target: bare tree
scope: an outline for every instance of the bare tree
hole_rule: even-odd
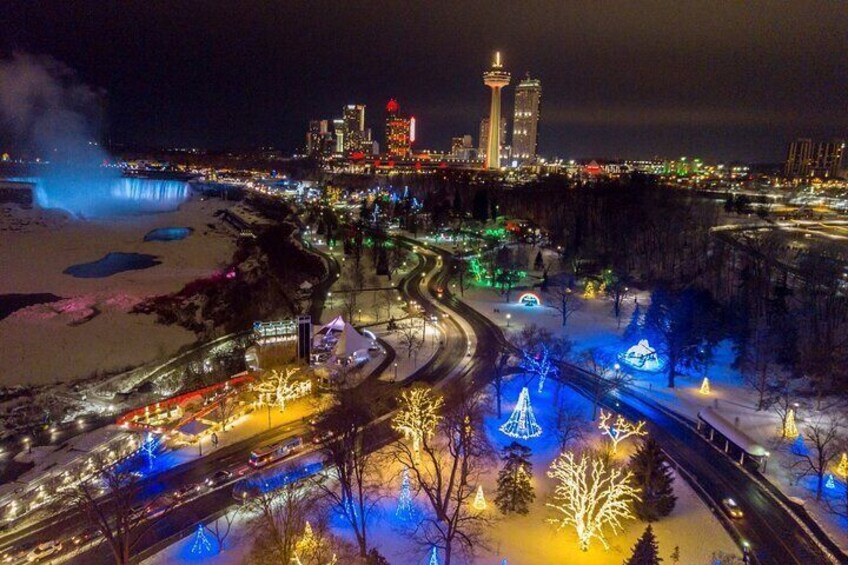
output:
[[[305,529],[308,518],[317,509],[317,497],[295,483],[289,483],[274,491],[260,492],[248,502],[248,510],[257,516],[250,522],[250,529],[254,542],[251,552],[251,561],[258,564],[292,563],[294,558],[296,545]]]
[[[771,406],[780,419],[781,439],[786,439],[787,422],[789,417],[790,411],[792,411],[796,403],[795,403],[787,380],[783,379],[781,383],[777,386],[771,399]]]
[[[423,345],[423,341],[419,335],[417,329],[411,324],[405,324],[399,328],[397,333],[399,342],[402,348],[406,350],[408,359],[415,356],[417,360],[417,354]]]
[[[423,494],[431,510],[411,535],[424,547],[436,546],[444,551],[444,565],[457,561],[456,554],[464,555],[466,562],[472,561],[475,551],[486,546],[485,530],[492,520],[487,514],[474,509],[472,503],[486,463],[493,460],[493,452],[483,431],[484,405],[480,396],[455,383],[449,386],[445,396],[449,403],[435,423],[433,436],[425,430],[418,434],[420,449],[416,451],[411,441],[399,440],[393,444],[392,453],[397,462],[409,469],[410,476]],[[402,402],[398,412],[403,414],[406,407]]]
[[[587,423],[585,417],[580,409],[576,406],[566,396],[558,399],[557,408],[554,424],[555,430],[561,451],[565,451],[571,445],[582,441],[587,431]]]
[[[349,284],[342,284],[339,291],[341,295],[341,304],[343,316],[348,323],[353,323],[354,316],[357,310],[357,292],[352,289]]]
[[[58,500],[59,508],[64,510],[69,507],[78,511],[88,523],[98,530],[111,550],[116,565],[128,565],[138,542],[151,527],[173,508],[173,503],[163,496],[148,500],[143,499],[143,487],[137,474],[131,472],[126,465],[113,465],[105,460],[97,459],[94,463],[94,472],[93,477],[82,481],[63,491]]]
[[[816,421],[806,425],[803,434],[806,449],[791,451],[796,458],[791,466],[799,478],[813,475],[817,478],[816,500],[821,500],[824,483],[824,478],[828,468],[843,450],[845,442],[842,432],[844,426],[841,418],[829,418],[819,417]]]
[[[342,516],[353,530],[359,550],[360,557],[365,558],[368,551],[368,525],[379,499],[380,472],[373,446],[368,444],[367,428],[374,415],[372,411],[374,392],[363,385],[337,395],[333,406],[323,414],[316,427],[332,438],[323,444],[322,451],[327,462],[327,469],[322,480],[316,481],[316,485],[333,507],[333,511]],[[327,481],[327,473],[332,473],[335,481]]]
[[[392,307],[397,303],[395,291],[388,289],[386,289],[379,292],[379,303],[381,308],[385,309],[386,315],[386,319],[392,318]]]
[[[614,391],[626,386],[632,381],[632,377],[622,370],[620,366],[595,348],[589,348],[583,352],[580,358],[580,364],[593,375],[593,410],[592,421],[596,420],[600,401],[607,395]]]
[[[217,519],[214,522],[211,526],[207,525],[206,527],[216,539],[217,546],[221,552],[224,550],[224,544],[230,533],[234,522],[241,512],[241,506],[234,509],[226,509],[223,514]]]
[[[755,322],[749,333],[739,360],[740,370],[745,381],[758,395],[757,410],[761,411],[767,408],[775,388],[772,382],[771,373],[777,366],[775,353],[780,346],[775,334],[775,330],[769,326],[765,317],[761,315]]]
[[[560,286],[550,287],[547,292],[549,298],[548,303],[551,307],[560,312],[561,317],[562,327],[566,327],[568,321],[574,313],[580,310],[583,304],[581,300],[573,290],[569,287],[561,284]]]

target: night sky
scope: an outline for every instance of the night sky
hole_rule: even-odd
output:
[[[270,145],[289,151],[301,146],[309,118],[336,118],[346,103],[366,103],[366,120],[382,144],[385,101],[394,96],[418,121],[418,147],[447,149],[452,135],[472,133],[476,145],[480,118],[488,112],[488,97],[480,75],[498,48],[514,80],[528,72],[543,81],[543,103],[539,151],[545,156],[642,158],[685,155],[724,160],[780,161],[791,137],[848,137],[848,6],[842,0],[753,2],[709,1],[511,2],[348,2],[200,1],[48,2],[6,0],[0,4],[0,52],[5,57],[16,51],[52,56],[77,71],[82,81],[106,92],[107,137],[128,144],[242,148]],[[505,106],[511,112],[513,88],[505,91]]]

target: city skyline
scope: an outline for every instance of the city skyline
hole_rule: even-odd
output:
[[[785,146],[795,138],[845,138],[848,122],[842,91],[830,86],[847,82],[848,68],[844,62],[846,13],[834,4],[780,5],[781,10],[768,9],[769,2],[728,6],[721,12],[662,3],[640,11],[625,4],[611,5],[603,13],[581,5],[526,10],[514,27],[515,7],[481,11],[474,5],[395,8],[377,3],[354,7],[312,5],[283,13],[272,6],[247,3],[235,14],[214,6],[199,12],[178,6],[117,9],[108,5],[82,4],[48,9],[36,2],[8,3],[2,8],[10,24],[0,43],[4,59],[17,51],[50,56],[77,72],[80,80],[102,95],[106,142],[154,146],[195,146],[213,149],[271,145],[290,152],[303,146],[304,123],[352,102],[379,109],[392,96],[417,111],[419,147],[448,150],[451,137],[475,132],[488,109],[488,94],[479,86],[479,73],[496,49],[508,55],[510,71],[518,78],[529,72],[545,84],[544,126],[539,133],[539,154],[566,158],[698,155],[707,159],[778,162],[785,158]],[[491,34],[475,29],[452,42],[440,42],[438,37],[453,37],[456,26],[475,19]],[[355,31],[341,45],[317,39],[338,34],[347,24]],[[512,115],[514,85],[506,89],[503,112]],[[376,133],[383,130],[382,119],[374,113],[365,125]]]

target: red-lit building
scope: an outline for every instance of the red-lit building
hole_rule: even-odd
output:
[[[415,117],[404,117],[400,111],[400,106],[396,100],[391,99],[386,106],[387,117],[386,122],[386,153],[389,157],[403,159],[411,157],[411,146],[415,139]]]

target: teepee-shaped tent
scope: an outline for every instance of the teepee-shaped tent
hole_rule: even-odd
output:
[[[367,353],[368,349],[372,343],[369,339],[359,333],[354,327],[349,324],[345,323],[338,341],[334,350],[334,355],[340,359],[345,359],[353,357],[359,354]]]

